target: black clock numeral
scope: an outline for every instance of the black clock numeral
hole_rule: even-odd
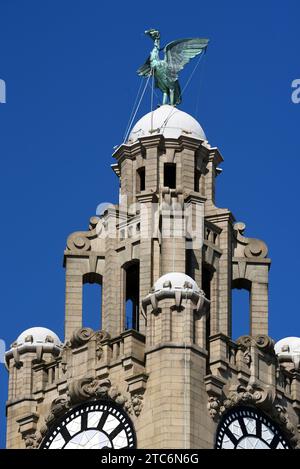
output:
[[[119,424],[109,435],[109,437],[111,441],[121,432],[123,428],[122,424]]]
[[[232,442],[234,445],[235,446],[237,445],[238,441],[229,429],[228,427],[225,432],[226,434]]]
[[[256,434],[257,438],[263,439],[262,438],[262,424],[260,420],[256,420]]]
[[[83,431],[87,430],[88,426],[88,413],[84,412],[81,417],[81,430]]]
[[[107,419],[107,418],[109,415],[108,411],[103,411],[103,413],[97,426],[97,429],[101,431]]]
[[[277,446],[280,440],[279,435],[275,435],[271,443],[270,442],[270,447],[271,449],[275,449]]]
[[[60,430],[60,432],[66,443],[71,439],[71,436],[67,428],[65,427],[67,426],[62,426]]]
[[[238,420],[241,430],[243,435],[247,435],[248,433],[247,428],[246,430],[246,425],[245,425],[243,417],[239,417]]]

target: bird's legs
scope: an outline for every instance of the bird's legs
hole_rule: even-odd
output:
[[[164,92],[163,95],[163,105],[167,104],[168,100],[168,94]]]
[[[169,91],[170,95],[170,105],[174,106],[174,89],[170,89]]]

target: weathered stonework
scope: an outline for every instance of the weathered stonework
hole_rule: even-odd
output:
[[[30,337],[20,344],[16,342],[6,356],[9,378],[9,394],[7,404],[7,448],[38,448],[50,427],[58,418],[79,403],[101,399],[116,402],[129,414],[135,428],[138,448],[214,448],[217,425],[229,409],[243,405],[258,407],[280,425],[293,447],[299,447],[300,383],[299,370],[289,358],[278,360],[274,350],[274,343],[268,336],[268,276],[270,261],[266,244],[262,241],[244,236],[245,224],[236,222],[231,211],[215,206],[215,181],[220,172],[219,166],[223,160],[217,148],[183,134],[176,140],[156,134],[141,138],[132,144],[123,144],[115,151],[113,168],[120,181],[120,204],[109,207],[101,216],[91,217],[88,230],[74,233],[69,236],[64,256],[66,279],[65,340],[62,347],[49,341],[38,347]],[[251,326],[249,334],[236,341],[231,340],[231,296],[233,288],[246,288],[251,296],[249,315]],[[82,325],[82,293],[83,283],[102,283],[102,330],[95,331]],[[155,288],[157,279],[171,272],[182,273],[192,278],[199,288],[187,280],[175,287],[169,279],[159,288]],[[126,330],[126,299],[133,302],[133,328]],[[166,185],[165,170],[169,164],[176,165],[176,182]],[[182,233],[184,214],[188,209],[192,222],[188,230]],[[200,215],[201,241],[193,228]],[[183,210],[183,214],[176,212],[176,207]]]

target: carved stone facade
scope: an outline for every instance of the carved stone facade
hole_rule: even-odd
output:
[[[103,214],[91,217],[88,230],[74,233],[69,236],[64,254],[66,277],[65,339],[63,344],[56,343],[50,335],[42,344],[32,335],[16,341],[7,353],[6,360],[9,373],[9,394],[7,404],[7,448],[38,448],[53,423],[70,409],[83,402],[98,399],[115,402],[127,412],[134,425],[138,448],[214,448],[218,422],[230,408],[241,405],[258,407],[278,423],[294,448],[299,446],[300,374],[290,357],[278,359],[274,351],[274,343],[268,336],[268,276],[270,261],[266,244],[262,241],[244,236],[245,224],[236,222],[231,211],[215,206],[215,180],[220,173],[219,166],[223,160],[217,148],[211,147],[207,141],[190,138],[186,129],[178,138],[166,138],[158,132],[120,146],[113,155],[116,161],[113,168],[120,182],[120,204],[107,208]],[[94,282],[102,284],[102,330],[95,331],[82,325],[82,284]],[[250,310],[242,313],[249,315],[251,325],[250,334],[234,342],[231,337],[232,318],[231,297],[233,288],[246,288],[251,294]],[[126,302],[129,298],[132,302],[132,328],[126,329]]]

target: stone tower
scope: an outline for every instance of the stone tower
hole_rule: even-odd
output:
[[[131,132],[128,141],[120,146],[113,155],[116,161],[112,166],[120,185],[119,205],[110,205],[101,215],[91,217],[87,231],[75,232],[69,236],[64,254],[66,278],[65,337],[63,344],[53,332],[43,328],[30,329],[21,334],[5,356],[10,379],[7,405],[7,448],[14,448],[191,448],[297,448],[300,401],[300,338],[286,338],[275,346],[268,334],[268,276],[270,261],[266,244],[258,239],[244,237],[245,224],[236,222],[231,211],[215,206],[215,184],[223,159],[217,148],[210,146],[200,125],[193,117],[172,106],[163,105],[138,121]],[[102,284],[101,327],[95,331],[82,324],[82,290],[85,283]],[[250,310],[240,312],[250,318],[250,333],[233,342],[231,335],[232,322],[231,298],[234,287],[250,291]]]

